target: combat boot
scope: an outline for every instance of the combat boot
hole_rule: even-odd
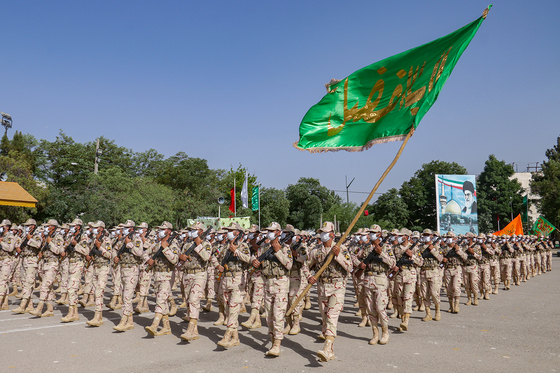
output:
[[[140,313],[140,314],[149,312],[148,302],[147,297],[141,297],[141,299],[138,303],[136,308],[134,310],[135,312]]]
[[[88,302],[89,294],[84,294],[82,298],[78,302],[78,303],[83,306],[81,307],[86,307],[86,305]]]
[[[515,281],[515,285],[518,286],[520,286],[520,281],[519,277],[520,276],[516,277]]]
[[[88,299],[88,302],[86,303],[84,307],[90,307],[95,306],[95,296],[92,294],[91,293]]]
[[[197,329],[197,319],[191,319],[190,321],[186,332],[180,336],[181,339],[188,342],[199,339],[199,335]]]
[[[400,325],[400,329],[403,331],[408,331],[408,326],[409,318],[410,314],[406,313],[404,313],[403,316],[402,321]]]
[[[227,346],[227,348],[237,346],[241,343],[240,342],[238,334],[238,330],[235,328],[233,328],[232,331],[232,335]]]
[[[362,308],[358,308],[360,309],[355,313],[355,317],[356,316],[360,317],[363,316]]]
[[[107,307],[113,310],[115,310],[116,303],[117,299],[117,296],[113,296],[110,302]]]
[[[392,318],[396,318],[400,316],[399,312],[398,307],[394,307],[395,309],[393,313],[388,317]]]
[[[326,336],[325,338],[325,342],[322,350],[317,351],[317,355],[320,359],[322,361],[326,362],[331,360],[335,358],[333,348],[334,337],[332,336]]]
[[[117,302],[114,309],[115,310],[123,309],[122,308],[123,305],[122,298],[121,296],[117,296]]]
[[[146,326],[145,329],[150,335],[155,336],[157,335],[157,330],[159,326],[162,316],[162,314],[160,313],[156,313],[152,323],[150,326]]]
[[[134,329],[133,315],[131,314],[127,316],[127,318],[126,323],[123,329],[123,331]]]
[[[433,320],[432,318],[431,309],[429,307],[425,307],[426,315],[422,320],[422,321],[427,322],[427,321],[431,321]]]
[[[135,297],[132,301],[132,303],[137,303],[142,299],[139,294],[139,292],[135,292]]]
[[[113,329],[120,332],[123,332],[128,318],[129,317],[123,314],[120,321],[118,325],[114,326]]]
[[[13,288],[13,292],[9,294],[6,295],[8,296],[13,296],[18,297],[19,294],[17,285],[14,285]]]
[[[293,325],[290,331],[289,330],[289,335],[296,335],[301,331],[300,326],[300,319],[299,315],[291,315],[293,316],[292,323]]]
[[[182,299],[182,303],[177,306],[179,309],[186,308],[188,307],[187,303],[185,299],[186,298],[180,298]]]
[[[389,340],[388,325],[382,325],[382,334],[380,340],[379,338],[379,343],[380,345],[384,345],[387,344],[388,340]]]
[[[80,284],[79,287],[77,294],[78,296],[84,294],[84,289],[83,285]]]
[[[478,301],[478,297],[474,297],[473,302],[472,304],[476,306],[479,304]]]
[[[455,297],[454,306],[454,313],[459,313],[459,297]]]
[[[27,306],[24,312],[25,313],[31,313],[34,309],[33,301],[31,297],[28,300]]]
[[[33,311],[29,312],[30,314],[38,317],[42,314],[44,305],[44,301],[40,301],[37,306]]]
[[[492,294],[498,294],[498,286],[497,283],[494,287],[494,291],[493,289]]]
[[[56,301],[57,304],[62,305],[66,305],[70,302],[69,301],[68,293],[62,293],[60,299]]]
[[[65,323],[74,321],[73,318],[74,310],[74,306],[70,306],[68,309],[68,311],[67,315],[61,318],[61,322]]]
[[[509,280],[506,279],[504,282],[504,290],[507,290],[511,289],[509,287]]]
[[[285,327],[283,332],[284,334],[288,334],[291,329],[292,325],[292,318],[290,317],[286,317],[285,322]]]
[[[212,310],[212,299],[207,299],[206,305],[203,306],[203,310],[207,312],[211,312]],[[258,309],[257,312],[258,314]]]
[[[223,325],[223,324],[225,320],[224,310],[224,306],[223,305],[219,305],[219,317],[217,321],[212,324],[215,325]]]
[[[229,342],[232,336],[233,330],[233,328],[227,328],[226,332],[225,332],[224,336],[221,340],[217,342],[217,345],[226,348],[229,346]]]
[[[170,308],[169,315],[170,316],[172,317],[177,313],[178,309],[178,308],[173,297],[169,297]]]
[[[54,313],[53,304],[49,302],[47,304],[47,310],[41,314],[40,313],[40,317],[50,317],[54,316]]]
[[[262,327],[261,320],[261,318],[260,313],[259,315],[257,311],[257,315],[254,322],[250,328],[251,329],[257,329]]]
[[[169,317],[168,315],[164,315],[162,319],[162,329],[155,334],[155,336],[159,336],[171,334],[171,330],[170,326]]]
[[[94,327],[98,327],[102,325],[103,323],[102,316],[102,312],[100,311],[95,311],[95,314],[93,319],[86,322],[86,324],[87,324]]]
[[[241,323],[241,326],[246,327],[244,328],[250,329],[258,316],[259,318],[258,310],[256,309],[252,309],[249,319],[245,322]]]
[[[311,307],[310,297],[308,296],[306,296],[305,301],[304,309],[307,310],[309,310]]]
[[[387,304],[387,309],[392,310],[393,308],[392,297],[389,301],[388,306]]]
[[[247,313],[247,310],[245,305],[243,302],[240,304],[240,308],[239,312],[240,314],[243,313]]]
[[[482,299],[488,300],[490,299],[489,296],[490,291],[489,290],[485,290],[484,293],[484,298]]]
[[[435,304],[435,312],[434,321],[440,321],[441,319],[441,317],[440,304]]]
[[[6,296],[0,297],[0,310],[7,310],[9,309],[8,305],[8,295],[4,295]]]
[[[362,314],[362,319],[358,326],[359,327],[364,327],[366,326],[368,322],[368,318],[366,314],[365,309],[364,312]]]
[[[454,298],[452,297],[448,297],[449,305],[449,309],[446,311],[449,313],[454,313]]]
[[[472,303],[471,296],[471,292],[467,290],[467,294],[468,300],[465,304],[466,305],[471,305]]]
[[[369,343],[370,345],[374,345],[378,343],[379,339],[379,331],[377,325],[373,326],[372,327],[373,335],[372,339],[370,339]]]
[[[281,340],[279,339],[275,339],[273,342],[273,344],[270,350],[269,350],[264,354],[267,356],[278,357],[280,354],[280,350]]]

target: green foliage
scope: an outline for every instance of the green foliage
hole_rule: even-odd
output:
[[[287,225],[289,213],[289,201],[286,197],[285,191],[273,188],[262,188],[260,192],[261,220],[261,227],[267,227],[272,222],[277,222],[283,226]],[[254,211],[252,214],[252,220],[258,225],[258,211]],[[241,216],[247,216],[246,214]]]
[[[410,214],[408,207],[402,198],[400,197],[399,192],[396,188],[391,188],[377,199],[371,206],[369,210],[373,215],[375,221],[384,229],[390,230],[395,228],[399,229],[403,227],[408,227],[408,223]]]
[[[319,228],[322,214],[327,212],[335,204],[341,204],[341,198],[336,193],[321,185],[318,179],[301,177],[296,185],[288,185],[286,192],[286,196],[290,203],[288,223],[289,223],[300,229],[315,229]]]
[[[423,164],[421,169],[415,172],[414,176],[408,181],[402,184],[399,194],[406,205],[409,212],[408,221],[401,223],[401,226],[412,228],[413,226],[417,230],[425,228],[436,229],[437,224],[436,205],[435,174],[467,174],[467,169],[454,162],[446,162],[438,160]]]
[[[499,215],[501,229],[511,222],[511,218],[512,212],[514,219],[523,209],[523,196],[524,192],[520,183],[515,179],[509,179],[515,173],[513,167],[507,164],[503,161],[499,161],[494,155],[490,155],[485,164],[484,170],[479,176],[477,182],[477,202],[479,231],[483,233],[493,232],[498,230],[497,221],[497,215]]]
[[[545,154],[548,159],[542,163],[542,171],[538,173],[534,174],[531,184],[531,191],[541,197],[537,202],[539,212],[551,223],[556,227],[560,229],[560,137],[557,137],[557,143],[551,149],[547,149]]]

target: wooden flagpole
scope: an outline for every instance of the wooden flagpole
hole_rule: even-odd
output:
[[[376,191],[390,171],[396,163],[404,149],[409,139],[414,134],[414,126],[412,126],[404,141],[394,159],[382,175],[371,191],[353,220],[341,238],[335,246],[340,247],[345,240],[370,201]],[[314,284],[308,284],[307,286],[296,300],[291,306],[287,312],[285,316],[289,316],[295,308],[302,300]],[[322,267],[316,273],[314,277],[318,279],[325,270],[332,260],[334,255],[331,248],[331,251]]]

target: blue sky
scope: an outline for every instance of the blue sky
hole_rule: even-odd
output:
[[[320,1],[97,1],[5,2],[2,7],[0,110],[13,115],[14,129],[53,141],[60,129],[80,142],[92,141],[101,135],[137,152],[153,148],[168,157],[182,150],[190,156],[207,159],[210,167],[228,169],[241,163],[267,187],[283,188],[304,176],[315,177],[331,189],[344,190],[345,177],[356,178],[350,190],[368,192],[391,161],[401,143],[380,144],[362,153],[311,154],[293,149],[302,117],[325,93],[324,85],[332,78],[343,78],[359,68],[445,35],[478,18],[489,3],[485,1]],[[542,162],[545,150],[553,146],[560,133],[557,110],[559,106],[560,1],[514,1],[497,1],[452,73],[434,106],[425,116],[401,158],[379,191],[399,186],[424,164],[436,159],[457,162],[474,174],[480,173],[489,154],[525,169],[527,162]],[[353,201],[362,202],[366,194],[350,194]]]

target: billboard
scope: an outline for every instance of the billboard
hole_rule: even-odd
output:
[[[464,234],[468,232],[478,234],[477,202],[476,185],[475,175],[435,175],[436,193],[436,202],[437,230],[442,234],[452,231],[457,234]]]

